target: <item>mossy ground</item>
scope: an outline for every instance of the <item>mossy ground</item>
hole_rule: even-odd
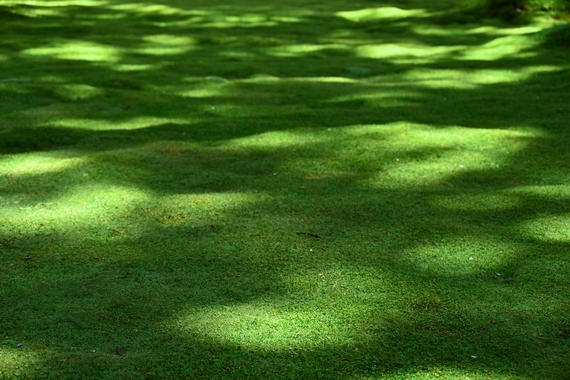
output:
[[[391,4],[368,0],[202,1],[37,0],[0,2],[0,314],[0,378],[116,378],[467,379],[564,379],[569,375],[570,333],[570,52],[564,46],[565,28],[546,18],[524,25],[511,25],[489,20],[465,23],[444,21],[454,2],[410,0]]]

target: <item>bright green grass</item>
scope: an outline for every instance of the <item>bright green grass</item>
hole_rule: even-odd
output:
[[[570,367],[570,51],[550,38],[554,21],[544,19],[516,26],[487,21],[476,24],[446,24],[446,13],[460,2],[411,0],[388,4],[369,0],[206,1],[160,0],[137,2],[122,0],[0,1],[0,348],[0,378],[67,379],[171,378],[240,379],[567,379]]]

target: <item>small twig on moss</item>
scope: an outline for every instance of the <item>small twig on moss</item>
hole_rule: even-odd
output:
[[[295,234],[301,235],[305,235],[317,238],[321,238],[322,237],[316,234],[309,233],[303,232],[298,232]]]

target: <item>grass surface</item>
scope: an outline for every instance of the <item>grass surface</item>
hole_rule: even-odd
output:
[[[519,27],[487,20],[474,24],[449,23],[446,15],[459,2],[408,0],[392,4],[368,0],[200,1],[38,0],[0,2],[0,379],[25,378],[358,379],[567,379],[570,372],[570,55],[566,28],[544,18]]]

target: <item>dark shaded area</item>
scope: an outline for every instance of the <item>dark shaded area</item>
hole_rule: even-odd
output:
[[[0,277],[2,292],[18,292],[18,302],[0,302],[13,317],[0,321],[1,343],[12,348],[18,338],[37,349],[56,347],[35,372],[37,376],[80,378],[72,369],[87,366],[104,378],[200,378],[213,371],[221,378],[348,378],[450,367],[492,375],[561,379],[570,372],[566,359],[570,348],[570,304],[566,301],[569,243],[540,240],[520,232],[517,227],[538,215],[563,216],[570,212],[570,199],[522,195],[515,207],[457,211],[437,204],[434,199],[482,194],[523,186],[567,185],[570,177],[568,53],[559,51],[567,29],[552,32],[545,42],[517,58],[468,62],[469,70],[492,69],[517,70],[543,65],[557,66],[558,71],[536,74],[524,81],[483,85],[473,89],[430,88],[412,80],[399,85],[393,99],[401,101],[390,106],[368,95],[377,90],[361,82],[310,82],[311,77],[373,78],[380,83],[394,81],[394,74],[417,70],[467,69],[453,54],[421,65],[362,58],[337,47],[289,57],[270,55],[269,49],[286,43],[327,44],[344,33],[354,33],[364,43],[399,43],[413,38],[428,46],[464,45],[476,47],[498,38],[492,34],[444,36],[414,34],[413,26],[431,23],[428,17],[390,21],[353,23],[333,15],[346,9],[343,1],[315,5],[317,11],[291,26],[278,22],[271,26],[217,27],[188,5],[187,14],[131,13],[100,7],[63,7],[58,15],[35,20],[32,28],[23,16],[2,9],[0,54],[7,57],[0,97],[0,160],[24,152],[54,152],[87,159],[80,166],[49,173],[16,176],[0,188],[0,196],[24,195],[21,207],[56,201],[83,182],[76,173],[103,168],[97,182],[137,187],[156,195],[242,191],[267,193],[283,202],[274,219],[298,218],[287,231],[256,217],[275,205],[262,200],[226,211],[241,218],[242,224],[229,224],[222,214],[172,227],[163,221],[180,216],[156,210],[156,205],[135,205],[127,210],[145,222],[128,226],[129,215],[116,214],[116,223],[101,229],[100,236],[83,237],[81,223],[65,232],[40,225],[36,235],[15,230],[0,239],[5,271]],[[282,157],[312,157],[323,162],[336,155],[329,147],[310,142],[302,147],[255,149],[237,152],[218,148],[224,141],[275,131],[317,130],[363,124],[387,124],[400,121],[446,128],[454,126],[502,129],[525,126],[542,130],[545,137],[532,140],[498,169],[462,171],[439,186],[416,189],[373,189],[361,183],[384,169],[371,162],[353,162],[353,173],[311,180],[292,170],[286,174],[299,186],[284,189],[271,175],[282,166]],[[397,316],[384,315],[380,296],[372,302],[356,328],[368,332],[368,340],[352,344],[251,351],[190,329],[186,336],[167,329],[165,321],[211,307],[244,304],[270,298],[286,310],[313,299],[286,283],[282,277],[305,270],[297,265],[309,246],[322,253],[314,260],[331,268],[371,272],[391,278],[394,288],[377,292],[409,290]],[[466,274],[411,259],[409,251],[475,237],[489,244],[509,240],[514,256],[494,268],[500,277],[486,269]],[[126,49],[120,64],[149,63],[165,83],[150,82],[148,71],[120,72],[105,64],[22,54],[27,49],[54,45],[66,38]],[[142,26],[156,25],[156,33],[198,40],[195,51],[159,56],[141,53],[146,36],[122,32],[121,19],[139,18]],[[193,123],[162,123],[135,130],[93,130],[54,126],[54,119],[76,119],[95,114],[101,123],[121,123],[137,117],[173,118],[183,109],[192,115]],[[232,89],[212,97],[185,97],[153,88],[188,81],[190,88],[211,88],[206,76],[242,80],[262,73],[281,80],[221,83]],[[402,153],[378,152],[378,162],[437,160],[444,152],[435,148]],[[71,99],[62,87],[79,83],[99,89],[98,95]],[[336,313],[332,304],[314,304],[315,310],[330,316],[329,325],[354,323],[353,319]],[[352,255],[348,240],[359,235],[368,255]],[[147,161],[132,151],[157,143],[155,160]],[[227,246],[234,234],[250,231],[252,239],[239,247]],[[552,278],[530,278],[533,266],[552,266]],[[12,277],[9,264],[27,268],[31,279]],[[200,143],[200,148],[188,147],[170,151],[159,143]],[[536,299],[537,310],[521,310],[516,304],[527,298]],[[51,311],[34,307],[38,299],[54,298]],[[40,324],[46,327],[44,336],[26,336],[24,332]],[[82,257],[53,256],[71,245]],[[351,2],[353,9],[378,6],[376,1]],[[205,10],[229,14],[242,12],[229,6]],[[262,2],[243,7],[256,14],[265,10]],[[457,110],[445,119],[433,116],[442,108]],[[41,73],[26,72],[23,66],[36,61]],[[64,114],[35,112],[63,105]],[[71,351],[97,345],[93,355]],[[139,95],[141,91],[157,91],[156,100]],[[266,236],[280,237],[283,249],[275,246]],[[205,250],[214,240],[221,247],[215,252]],[[223,55],[229,51],[249,53],[243,57]],[[288,193],[301,200],[294,204],[286,202]],[[544,284],[551,284],[551,293],[541,294]],[[487,356],[472,360],[473,352],[484,352]],[[123,355],[114,354],[118,343],[125,349]],[[297,235],[304,230],[324,238]],[[51,75],[59,77],[57,84],[44,80]],[[179,27],[193,18],[206,20]],[[348,94],[362,100],[338,100]],[[163,368],[159,374],[150,372],[149,368]],[[148,288],[157,290],[149,299]],[[453,295],[441,290],[455,288]]]

